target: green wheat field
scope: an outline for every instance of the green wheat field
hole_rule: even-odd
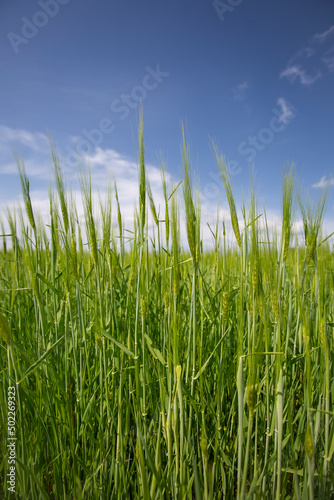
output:
[[[44,499],[299,499],[334,499],[334,378],[334,264],[331,235],[321,233],[327,190],[312,202],[297,187],[294,168],[285,170],[282,183],[282,227],[272,233],[264,210],[258,210],[254,186],[251,181],[250,199],[241,206],[243,220],[238,219],[228,168],[217,147],[213,146],[224,185],[231,218],[212,226],[212,249],[202,248],[200,201],[193,188],[189,150],[183,133],[183,171],[181,183],[173,185],[162,168],[163,207],[156,207],[145,168],[142,121],[139,132],[137,207],[132,231],[124,225],[116,184],[111,183],[106,199],[94,205],[90,176],[81,169],[79,174],[85,217],[85,232],[80,225],[75,202],[66,186],[59,157],[52,151],[54,188],[49,191],[50,217],[46,223],[34,212],[23,162],[17,161],[25,208],[2,213],[0,264],[1,293],[0,306],[0,419],[1,445],[0,470],[1,498]],[[8,401],[8,387],[15,388],[15,494],[9,488],[8,411],[14,408]],[[297,238],[292,226],[297,217],[303,220],[303,229]],[[227,227],[231,227],[233,242],[227,238]],[[179,230],[184,219],[186,230],[183,235]]]

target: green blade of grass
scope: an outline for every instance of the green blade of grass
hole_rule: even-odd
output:
[[[64,339],[64,335],[61,337],[48,349],[46,351],[37,361],[30,366],[21,379],[17,384],[20,384],[26,377],[34,372],[38,367],[54,350],[63,340]]]

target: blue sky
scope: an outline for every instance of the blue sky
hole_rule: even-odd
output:
[[[192,164],[202,196],[205,217],[216,211],[217,205],[227,207],[210,140],[216,140],[230,164],[233,185],[238,202],[249,191],[250,166],[254,164],[258,197],[276,222],[280,212],[281,182],[284,166],[295,162],[297,176],[313,197],[334,172],[332,143],[334,130],[334,3],[330,0],[280,0],[162,1],[50,0],[31,1],[5,0],[0,5],[1,59],[0,98],[0,209],[11,205],[21,194],[12,151],[24,158],[36,207],[47,213],[47,191],[50,172],[49,134],[59,150],[68,179],[76,190],[76,158],[89,151],[93,182],[102,190],[110,173],[115,174],[130,221],[136,194],[136,157],[140,99],[143,103],[146,157],[153,190],[160,201],[158,169],[163,159],[172,180],[179,180],[181,164],[181,121],[185,124],[191,147]],[[329,222],[334,221],[332,187],[330,187],[326,216]]]

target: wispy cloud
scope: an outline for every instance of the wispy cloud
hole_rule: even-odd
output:
[[[42,158],[33,158],[25,159],[24,157],[24,164],[27,175],[32,177],[36,177],[39,179],[49,179],[51,171],[50,167],[51,167],[50,159],[48,158],[44,160],[44,162]],[[0,163],[0,175],[14,175],[18,174],[18,169],[16,161],[14,160],[8,162]],[[21,161],[20,157],[18,161]]]
[[[240,101],[244,100],[245,96],[245,92],[248,87],[249,86],[247,82],[243,82],[232,89],[233,91],[233,98],[238,101]]]
[[[15,146],[22,145],[34,151],[39,151],[45,148],[48,143],[48,139],[46,135],[38,132],[36,133],[32,133],[23,129],[15,129],[8,127],[0,125],[0,145],[1,151],[4,147],[8,149],[8,144],[9,145],[15,148]]]
[[[316,34],[312,37],[307,45],[303,47],[291,57],[285,69],[280,74],[280,78],[286,78],[292,84],[298,82],[302,85],[308,86],[312,85],[326,74],[326,70],[334,71],[334,46],[329,46],[334,35],[334,24],[329,29],[321,33]]]
[[[334,178],[331,178],[327,180],[326,176],[323,176],[318,183],[313,184],[312,187],[315,188],[324,188],[328,186],[334,185]]]
[[[289,81],[290,83],[294,83],[294,82],[298,77],[299,79],[301,84],[304,85],[311,85],[322,76],[321,72],[319,70],[313,75],[308,75],[305,70],[300,67],[300,66],[295,65],[293,66],[288,66],[285,70],[280,73],[280,78],[282,78],[286,77]]]
[[[114,170],[116,169],[119,173],[123,171],[129,172],[130,169],[131,173],[136,172],[136,163],[132,160],[112,149],[104,149],[100,147],[96,147],[93,153],[89,158],[89,161],[92,166],[104,166],[108,170]]]
[[[17,169],[16,156],[20,162],[23,158],[26,170],[28,175],[37,179],[50,179],[50,148],[49,139],[46,134],[39,132],[33,132],[23,129],[16,129],[0,125],[0,151],[1,155],[0,162],[0,175],[16,175],[18,171]]]
[[[329,38],[333,36],[334,36],[334,26],[333,24],[330,28],[322,33],[316,34],[314,35],[312,40],[315,42],[323,43],[325,41]]]
[[[325,64],[329,70],[330,72],[334,72],[334,45],[326,52],[325,52],[324,56],[322,59],[322,60]]]

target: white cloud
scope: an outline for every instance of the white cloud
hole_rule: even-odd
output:
[[[103,149],[97,146],[91,156],[85,158],[85,163],[91,166],[92,183],[102,192],[106,190],[107,184],[115,179],[122,211],[125,211],[127,220],[133,220],[133,214],[135,205],[138,198],[138,169],[137,164],[134,160],[111,149]],[[157,211],[164,206],[164,201],[161,180],[161,169],[153,165],[147,164],[146,171],[151,187]],[[171,176],[167,174],[167,180],[172,182]]]
[[[287,124],[291,121],[291,119],[295,114],[292,106],[289,105],[286,100],[282,97],[280,97],[277,101],[277,105],[281,108],[281,112],[282,114],[279,119],[279,121],[280,121]]]
[[[15,175],[18,173],[17,160],[21,163],[23,162],[28,176],[43,179],[50,179],[50,173],[51,160],[50,149],[50,143],[47,135],[39,132],[32,132],[22,129],[15,129],[5,126],[0,125],[0,150],[1,154],[0,167],[0,175]]]
[[[322,60],[326,65],[330,72],[334,72],[334,46],[333,46],[326,52],[325,52],[324,56],[322,59]]]
[[[17,175],[18,171],[16,162],[13,153],[18,155],[19,162],[23,159],[26,172],[31,181],[30,193],[34,208],[41,213],[43,220],[49,215],[48,181],[53,179],[49,139],[45,134],[30,132],[26,130],[0,126],[0,149],[1,153],[0,174],[4,185],[5,175]],[[117,185],[123,220],[130,230],[133,226],[135,205],[138,199],[138,171],[136,161],[111,149],[103,149],[95,146],[90,157],[83,158],[85,167],[90,166],[92,175],[92,188],[95,206],[99,206],[99,193],[103,201],[105,197],[108,183],[112,185],[114,177]],[[164,197],[161,182],[161,170],[155,166],[148,164],[146,168],[157,210],[161,207],[161,218],[163,218]],[[84,218],[83,206],[79,186],[78,172],[74,168],[71,172],[64,168],[64,176],[67,181],[67,188],[71,187],[71,193],[75,193],[78,200],[77,206],[80,220]],[[0,209],[3,214],[6,206],[14,208],[15,191],[7,192],[7,197],[3,196],[0,202]],[[166,173],[168,181],[172,181],[171,177]],[[60,153],[60,162],[65,166]],[[75,141],[75,136],[68,139]],[[22,198],[18,203],[22,205]]]
[[[122,217],[126,229],[133,230],[135,209],[138,205],[138,170],[136,160],[111,149],[96,147],[89,158],[85,158],[85,164],[91,167],[93,201],[97,222],[100,222],[99,195],[102,202],[106,199],[107,186],[115,177],[121,207]],[[40,214],[44,223],[48,225],[50,216],[49,207],[48,184],[47,180],[51,177],[51,163],[49,142],[46,135],[38,133],[34,134],[24,130],[15,130],[3,126],[0,130],[3,134],[1,139],[5,145],[4,136],[7,140],[12,139],[29,148],[30,154],[25,163],[27,175],[39,180],[37,185],[32,181],[31,197],[34,210]],[[217,216],[217,200],[206,198],[201,192],[201,229],[204,248],[213,247],[213,236],[207,224],[214,230]],[[150,181],[152,192],[159,218],[164,220],[164,199],[161,180],[161,169],[155,165],[147,164],[147,175]],[[74,200],[82,230],[85,235],[84,220],[84,207],[75,170],[70,176],[71,186],[67,184],[68,193]],[[231,226],[228,206],[226,201],[219,211],[220,230],[222,231],[222,220],[226,222],[227,241],[228,245],[235,244],[235,237]],[[183,212],[182,189],[181,185],[174,196],[178,196],[180,211],[180,229],[182,245],[187,248],[187,241],[185,225],[185,217]],[[281,217],[276,213],[267,211],[267,216],[270,234],[280,236]],[[285,123],[294,115],[293,109],[284,98],[280,97],[276,102],[281,111],[280,120]],[[0,163],[0,174],[17,174],[16,164],[12,157]],[[12,210],[15,204],[8,193],[8,199],[0,200],[0,211],[3,215],[7,206]],[[116,203],[113,196],[113,222],[117,235],[117,212],[115,208]],[[155,228],[150,209],[148,204],[149,233]],[[178,180],[167,174],[171,193],[172,185],[176,186]],[[313,187],[321,187],[327,180],[323,178]],[[24,209],[22,196],[16,202]],[[240,212],[239,217],[240,229],[244,223]],[[259,222],[261,227],[264,221],[263,216]]]
[[[80,136],[75,135],[71,135],[70,137],[69,135],[69,142],[74,143],[72,144],[76,144],[79,143],[82,139],[82,137]]]
[[[127,179],[123,169],[119,175],[115,173],[123,221],[127,230],[133,230],[135,208],[138,204],[138,182],[136,173]],[[201,233],[204,249],[212,248],[214,243],[213,237],[208,225],[215,231],[217,216],[217,205],[216,200],[209,200],[202,196],[201,207]],[[92,165],[92,197],[97,230],[97,237],[100,238],[100,199],[103,204],[106,200],[106,177],[102,183],[103,176],[95,177],[95,169]],[[46,225],[50,223],[49,198],[47,188],[30,191],[32,203],[36,219],[40,218]],[[160,169],[150,165],[147,173],[150,178],[153,195],[157,210],[161,209],[160,218],[164,219],[164,201],[160,179]],[[226,234],[226,242],[228,247],[235,246],[235,238],[230,219],[230,213],[226,200],[224,206],[220,208],[218,212],[221,249],[223,244],[222,229],[222,223],[225,222]],[[268,209],[266,213],[270,241],[279,243],[281,234],[282,218],[280,211]],[[76,208],[82,232],[84,243],[86,242],[84,207],[80,189],[68,190],[68,196],[72,198]],[[186,232],[185,216],[183,208],[182,191],[181,185],[175,194],[178,198],[178,205],[180,209],[180,228],[181,244],[184,248],[188,248]],[[293,224],[291,244],[294,244],[296,235],[302,245],[304,240],[303,222],[299,217]],[[264,214],[259,220],[259,241],[267,242],[267,237]],[[6,206],[12,211],[15,204],[10,200],[0,200],[0,213],[4,215]],[[112,203],[113,225],[116,236],[118,233],[116,204],[113,197]],[[324,223],[324,237],[334,230],[334,221],[328,218]],[[151,213],[148,206],[149,235],[156,230]],[[245,226],[241,212],[238,212],[240,231]],[[23,200],[21,196],[16,204],[20,206],[25,211]],[[105,150],[98,153],[101,159],[104,153],[109,154]],[[258,215],[264,211],[259,205],[257,211]],[[326,181],[323,177],[319,183],[325,185]],[[131,172],[134,163],[129,160]],[[45,227],[48,235],[49,235],[49,228]],[[169,177],[170,184],[174,180]],[[119,159],[122,157],[115,152]],[[161,233],[163,239],[164,229]],[[131,233],[127,234],[131,239]]]
[[[24,165],[27,175],[37,177],[40,179],[49,179],[51,176],[51,162],[49,158],[44,161],[41,159],[28,158],[23,160]],[[18,174],[18,169],[17,164],[15,160],[6,162],[0,165],[0,174],[13,175]],[[22,165],[22,159],[19,156],[19,161]]]
[[[22,145],[36,152],[40,151],[46,147],[49,142],[48,138],[45,134],[39,133],[32,133],[22,129],[13,129],[9,127],[3,126],[0,125],[0,145],[1,149],[6,148],[10,145],[14,147],[18,145]]]
[[[296,80],[303,85],[309,86],[325,75],[323,73],[324,67],[321,63],[324,63],[329,71],[334,71],[334,57],[332,53],[334,49],[333,45],[328,51],[328,43],[334,35],[334,24],[330,28],[322,33],[315,34],[311,39],[308,45],[304,47],[293,55],[287,65],[285,70],[280,73],[280,78],[287,78],[292,85]]]
[[[100,199],[103,205],[106,199],[108,183],[113,184],[113,178],[116,182],[123,222],[126,230],[132,231],[134,226],[134,219],[138,204],[138,170],[136,161],[111,149],[104,149],[96,147],[89,158],[85,158],[84,164],[91,169],[93,207],[98,229],[101,218],[100,209]],[[24,162],[28,176],[37,176],[40,180],[38,189],[31,188],[30,193],[32,204],[36,219],[41,219],[46,226],[46,230],[49,237],[50,211],[48,189],[48,183],[42,181],[50,178],[49,168],[45,173],[43,164],[38,161],[34,162],[33,158]],[[213,242],[212,234],[207,224],[215,231],[217,212],[216,200],[209,200],[199,193],[201,200],[201,231],[204,248],[212,248]],[[165,216],[165,204],[161,179],[161,169],[148,163],[146,167],[147,176],[150,182],[152,193],[159,219],[163,220]],[[74,200],[84,240],[88,241],[85,235],[85,227],[84,204],[75,171],[71,180],[73,187],[66,185],[68,196]],[[228,245],[236,244],[230,220],[229,210],[226,202],[224,207],[219,209],[220,230],[222,230],[222,220],[226,222],[226,241]],[[181,243],[184,248],[188,247],[182,192],[182,185],[173,196],[177,196],[180,213],[180,229]],[[21,194],[15,201],[9,198],[0,200],[0,213],[5,215],[7,206],[12,212],[18,206],[26,213]],[[2,173],[17,173],[15,162],[9,162],[2,165]],[[149,233],[151,236],[156,229],[151,212],[148,198],[147,200],[148,212]],[[118,234],[116,202],[113,195],[112,203],[113,225],[115,229],[115,234]],[[166,173],[170,193],[179,181]],[[240,224],[242,228],[242,216],[240,212]],[[161,237],[163,242],[164,229],[162,230]],[[131,233],[127,234],[131,237]]]
[[[290,60],[288,65],[292,67],[296,60],[297,62],[303,59],[307,59],[313,56],[316,52],[317,51],[313,48],[308,46],[309,47],[304,47],[295,54],[294,54]]]
[[[334,25],[332,25],[328,30],[322,33],[314,35],[313,40],[314,42],[318,42],[322,43],[323,42],[334,34]]]
[[[103,149],[99,147],[96,147],[92,155],[89,156],[89,164],[93,167],[103,166],[107,171],[116,173],[123,175],[136,172],[137,170],[137,166],[135,162],[118,153],[112,149]]]
[[[320,181],[312,185],[313,188],[323,188],[329,186],[334,185],[334,178],[326,179],[326,176],[323,176],[320,180]]]
[[[234,99],[238,101],[242,101],[245,97],[245,92],[248,87],[248,83],[246,82],[244,82],[240,84],[233,88],[233,95]]]
[[[84,158],[84,170],[88,176],[88,166],[91,171],[93,205],[95,209],[95,213],[98,221],[100,220],[100,199],[103,204],[106,199],[108,185],[112,186],[115,178],[121,208],[122,218],[126,229],[133,231],[135,210],[138,205],[138,169],[135,161],[111,149],[95,148],[91,156]],[[161,178],[161,172],[158,167],[148,164],[145,169],[150,183],[157,213],[160,219],[164,219],[164,199]],[[30,194],[34,211],[40,215],[45,224],[49,224],[50,212],[48,190],[48,182],[38,184],[46,187],[37,190],[31,189]],[[72,171],[69,180],[72,184],[66,183],[68,195],[75,198],[75,205],[78,212],[78,218],[82,227],[83,234],[85,234],[84,218],[84,206],[79,185],[79,172]],[[31,159],[24,162],[28,177],[37,176],[39,181],[52,178],[52,168],[45,169],[44,165],[37,158],[37,162]],[[0,170],[1,174],[17,174],[17,169],[14,161],[2,165]],[[12,199],[0,201],[0,213],[4,214],[7,205],[12,211],[15,205]],[[147,199],[149,228],[152,232],[153,226],[153,220]],[[114,207],[113,214],[115,228],[117,225],[117,212]],[[18,204],[25,210],[21,195],[18,200]],[[167,181],[172,183],[172,177],[166,173]],[[114,196],[112,205],[116,205]],[[47,166],[51,166],[51,160]]]
[[[292,66],[288,66],[285,70],[280,73],[280,78],[286,77],[290,83],[294,83],[297,78],[299,78],[301,85],[311,85],[322,76],[322,75],[319,69],[316,74],[308,75],[304,69],[297,65]]]

